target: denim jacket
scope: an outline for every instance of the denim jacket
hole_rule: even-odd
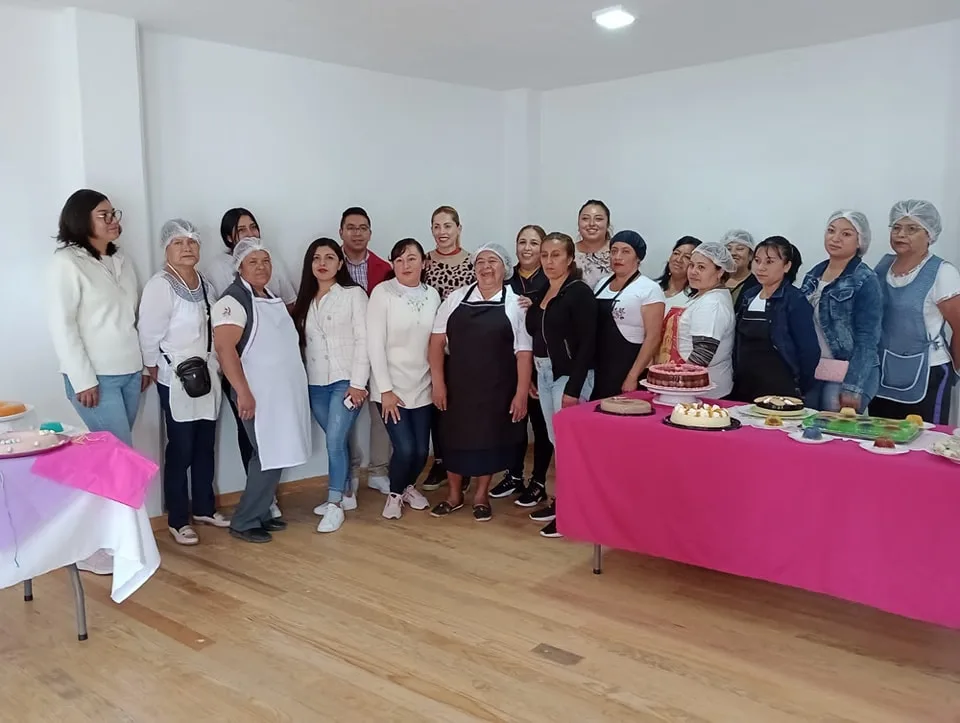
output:
[[[845,391],[871,398],[876,393],[879,380],[879,349],[883,308],[883,302],[879,280],[871,268],[858,257],[854,257],[848,263],[843,272],[823,289],[818,311],[818,317],[823,335],[834,359],[848,361],[849,367],[841,387]],[[813,296],[829,262],[823,261],[808,272],[800,288],[806,298]]]
[[[766,313],[770,323],[771,339],[775,348],[794,375],[802,394],[806,394],[813,386],[815,379],[815,371],[820,359],[820,348],[813,320],[812,308],[804,295],[789,281],[784,280],[776,291],[767,299]],[[763,289],[759,284],[743,291],[738,306],[738,319]]]

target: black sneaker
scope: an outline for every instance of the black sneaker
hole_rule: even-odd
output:
[[[529,516],[530,519],[536,522],[545,523],[554,521],[556,517],[556,504],[553,500],[549,505],[533,512]]]
[[[461,490],[462,493],[466,493],[469,489],[471,482],[471,477],[463,477],[462,481]]]
[[[541,529],[539,534],[544,537],[549,538],[560,538],[564,536],[558,532],[557,527],[555,519]]]
[[[539,482],[531,481],[527,487],[513,503],[519,507],[526,508],[535,507],[542,504],[547,500],[547,496],[545,486]]]
[[[494,499],[501,499],[515,494],[523,489],[523,480],[515,477],[507,473],[499,483],[489,492],[489,496]]]
[[[435,461],[430,470],[427,477],[422,486],[423,490],[428,491],[433,491],[438,489],[447,483],[447,475],[445,467],[441,461]]]

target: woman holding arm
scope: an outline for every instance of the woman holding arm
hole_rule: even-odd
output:
[[[875,273],[862,259],[870,246],[871,234],[868,218],[859,211],[839,210],[828,219],[823,243],[829,258],[813,268],[805,277],[801,289],[813,308],[815,329],[821,353],[813,385],[805,400],[808,407],[820,410],[839,412],[841,408],[852,408],[860,414],[864,414],[879,385],[879,347],[883,309],[880,283]]]
[[[336,532],[344,522],[344,511],[357,509],[356,492],[350,480],[349,436],[366,396],[369,371],[366,331],[367,293],[350,277],[340,245],[330,238],[318,238],[310,244],[304,256],[299,295],[294,306],[293,317],[306,364],[310,406],[314,418],[325,433],[329,475],[327,501],[314,509],[314,513],[323,517],[316,530],[321,533]]]
[[[430,359],[434,403],[443,414],[440,430],[449,480],[448,499],[435,506],[431,513],[435,517],[445,517],[463,506],[463,477],[475,477],[477,481],[473,510],[474,520],[487,521],[493,517],[487,494],[492,475],[505,469],[511,463],[523,435],[532,371],[532,343],[524,324],[525,314],[513,292],[503,285],[513,272],[513,264],[507,251],[499,244],[488,244],[479,249],[474,260],[477,283],[452,293],[438,310],[430,343]],[[444,361],[445,346],[449,346],[449,359]]]
[[[435,316],[441,302],[437,291],[422,281],[426,258],[423,247],[413,238],[405,238],[395,244],[390,254],[393,270],[387,280],[375,287],[370,297],[367,320],[371,373],[370,396],[383,420],[393,448],[389,463],[390,490],[382,514],[385,519],[401,519],[404,504],[416,511],[429,508],[428,500],[414,487],[429,455],[431,421],[434,412],[428,350]]]
[[[597,400],[637,390],[640,378],[653,359],[659,348],[665,307],[663,293],[657,284],[640,273],[640,265],[646,254],[646,242],[636,231],[623,230],[615,234],[611,241],[611,258],[613,274],[600,281],[596,293],[598,317],[596,329],[595,380],[592,399]]]

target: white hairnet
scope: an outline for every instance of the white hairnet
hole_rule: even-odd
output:
[[[711,242],[702,244],[693,249],[692,255],[700,254],[710,260],[717,266],[727,273],[732,273],[736,271],[736,263],[727,248],[725,243],[718,243]]]
[[[889,223],[891,227],[899,221],[907,217],[914,219],[928,232],[931,244],[936,242],[942,230],[942,222],[939,212],[933,203],[925,200],[910,199],[896,202],[891,209]]]
[[[738,243],[746,246],[753,250],[755,249],[756,243],[753,236],[748,231],[741,229],[734,229],[726,232],[719,243],[725,246],[730,243]]]
[[[233,249],[234,269],[239,270],[243,260],[250,254],[257,251],[265,251],[269,256],[270,252],[260,238],[251,237],[240,240],[236,244]]]
[[[489,252],[493,253],[499,257],[503,263],[505,268],[505,280],[509,280],[512,276],[514,271],[515,262],[509,251],[502,245],[495,243],[489,243],[480,247],[473,255],[473,263],[475,264],[478,256],[484,252]]]
[[[833,213],[829,218],[827,222],[827,227],[835,221],[842,218],[851,223],[857,232],[859,238],[858,243],[861,254],[866,254],[869,248],[871,241],[871,231],[868,219],[864,213],[854,210],[842,209]]]
[[[177,218],[166,221],[161,228],[160,237],[162,247],[166,249],[174,239],[183,237],[192,239],[200,243],[200,236],[198,231],[192,223],[183,219]]]

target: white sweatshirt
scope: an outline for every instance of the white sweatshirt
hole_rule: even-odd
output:
[[[428,356],[428,347],[436,313],[440,305],[440,297],[435,289],[422,284],[414,288],[403,286],[394,278],[377,285],[370,296],[367,315],[367,339],[371,370],[370,397],[373,402],[380,402],[383,392],[393,391],[409,410],[432,404],[432,387]]]
[[[138,283],[132,262],[126,259],[121,251],[97,261],[87,250],[69,245],[54,252],[49,274],[49,325],[62,373],[66,375],[75,391],[79,392],[98,386],[97,375],[124,375],[142,371],[143,367],[137,328]]]

